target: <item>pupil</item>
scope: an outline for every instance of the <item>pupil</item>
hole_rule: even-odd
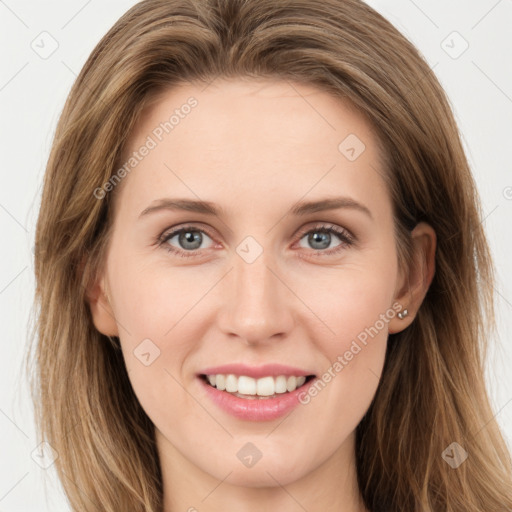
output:
[[[314,247],[316,248],[323,249],[327,248],[330,244],[330,235],[329,233],[321,232],[317,232],[309,236],[310,242],[314,246],[315,243],[320,242],[320,247]]]
[[[198,248],[201,244],[201,234],[196,231],[187,231],[181,233],[180,238],[180,244],[186,249],[192,250]],[[192,243],[192,246],[187,245]],[[194,241],[196,243],[194,246]]]

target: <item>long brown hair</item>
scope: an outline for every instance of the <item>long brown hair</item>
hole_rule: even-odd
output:
[[[479,201],[454,119],[442,87],[415,48],[386,20],[360,0],[145,0],[129,10],[99,42],[76,80],[60,118],[46,172],[35,247],[37,341],[27,367],[32,375],[33,397],[41,440],[47,440],[60,455],[54,464],[74,511],[162,511],[162,480],[152,424],[135,397],[116,339],[110,340],[94,329],[85,291],[102,264],[111,224],[113,191],[98,199],[94,192],[118,171],[124,144],[145,107],[161,91],[179,83],[234,77],[265,77],[312,84],[356,106],[374,126],[386,156],[386,176],[394,207],[397,246],[402,264],[408,260],[411,227],[423,219],[437,231],[436,275],[414,322],[405,331],[390,336],[382,378],[372,404],[356,430],[357,479],[366,505],[370,510],[444,512],[512,511],[512,466],[510,454],[493,416],[484,382],[487,335],[493,324],[493,269],[481,221]],[[456,441],[470,456],[455,470],[449,465],[442,453]]]

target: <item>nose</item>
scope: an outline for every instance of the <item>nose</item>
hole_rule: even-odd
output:
[[[293,328],[293,316],[292,311],[294,300],[294,296],[284,278],[276,268],[275,261],[268,257],[265,250],[254,262],[248,263],[236,253],[233,256],[234,267],[223,281],[223,288],[221,292],[222,301],[218,319],[220,328],[225,335],[237,339],[249,345],[272,343],[286,336]]]

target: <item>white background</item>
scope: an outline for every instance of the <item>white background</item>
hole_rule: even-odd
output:
[[[40,2],[21,0],[0,0],[0,135],[1,151],[0,222],[1,237],[0,268],[0,307],[2,334],[0,352],[0,512],[69,511],[52,467],[44,471],[30,457],[37,444],[25,376],[21,372],[22,357],[26,349],[34,286],[32,248],[43,174],[57,120],[73,81],[97,42],[134,1],[64,0]],[[512,362],[512,271],[510,223],[512,212],[512,166],[509,155],[512,142],[512,0],[434,0],[373,0],[368,2],[387,18],[419,48],[447,91],[460,127],[482,199],[484,214],[483,222],[491,243],[498,275],[497,293],[499,344],[494,345],[486,372],[494,411],[512,448],[512,373],[509,369]],[[44,59],[33,48],[48,50],[59,44],[53,54]],[[466,45],[470,47],[457,58],[453,59]],[[43,486],[48,481],[48,502]]]

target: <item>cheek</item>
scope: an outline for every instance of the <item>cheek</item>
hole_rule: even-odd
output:
[[[320,337],[311,333],[312,339],[316,339],[325,346],[323,352],[329,355],[331,361],[335,360],[338,355],[350,349],[353,341],[359,341],[362,345],[369,346],[369,340],[374,340],[379,343],[387,339],[388,323],[396,315],[393,305],[397,271],[396,260],[391,255],[388,259],[377,256],[358,261],[339,268],[326,275],[324,269],[322,278],[315,281],[311,273],[304,282],[301,292],[312,309],[322,321],[321,328],[325,335]],[[310,286],[312,282],[316,283],[315,287]]]
[[[110,279],[112,288],[115,292],[115,314],[119,327],[120,339],[125,362],[133,388],[142,406],[148,413],[157,410],[168,397],[173,397],[171,408],[182,408],[185,397],[179,384],[183,379],[183,367],[192,352],[198,349],[200,337],[192,326],[190,320],[194,315],[194,306],[208,290],[210,279],[191,279],[185,273],[170,269],[150,269],[136,260],[129,261],[118,259],[119,265],[111,265]]]
[[[173,331],[178,331],[188,312],[198,303],[208,290],[211,279],[206,274],[202,276],[201,271],[196,269],[189,272],[179,269],[168,267],[164,264],[149,268],[142,263],[135,260],[116,267],[111,274],[112,286],[116,291],[115,313],[118,321],[127,328],[121,333],[128,342],[136,344],[146,337],[152,339],[158,344],[171,339]]]
[[[368,260],[345,266],[327,279],[320,281],[314,292],[310,292],[307,303],[323,323],[315,322],[315,329],[310,321],[309,339],[315,340],[317,348],[323,355],[324,367],[317,390],[328,404],[327,409],[337,410],[342,403],[346,416],[355,420],[354,428],[370,403],[377,388],[384,362],[387,344],[389,322],[397,314],[393,307],[397,270],[394,252],[390,249],[388,258],[379,257],[386,251],[377,251]],[[306,283],[302,293],[306,296]],[[304,401],[315,398],[306,396]],[[321,334],[316,330],[320,326]]]

